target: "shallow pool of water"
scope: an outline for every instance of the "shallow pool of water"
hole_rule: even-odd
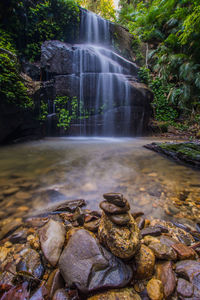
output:
[[[2,147],[0,149],[0,219],[10,216],[17,217],[28,215],[33,210],[41,210],[58,201],[65,199],[71,200],[81,198],[86,200],[90,209],[97,209],[103,193],[108,192],[122,192],[131,204],[132,211],[144,211],[147,217],[172,218],[184,218],[196,220],[200,217],[200,172],[189,167],[180,165],[144,148],[143,145],[153,141],[149,138],[119,138],[49,138],[44,140],[22,144]]]

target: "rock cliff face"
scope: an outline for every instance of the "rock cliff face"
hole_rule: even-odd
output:
[[[43,97],[48,94],[48,99],[52,104],[56,96],[66,96],[70,98],[75,97],[78,99],[78,112],[76,120],[73,120],[70,128],[67,133],[70,135],[104,135],[134,136],[146,134],[148,130],[148,121],[151,114],[151,108],[150,104],[153,97],[152,92],[143,84],[139,82],[138,75],[139,68],[132,60],[133,56],[131,50],[132,41],[131,36],[123,27],[110,23],[95,15],[89,12],[83,11],[81,19],[80,40],[78,44],[69,44],[58,41],[48,41],[42,44],[41,67],[44,81],[43,88]],[[52,110],[48,112],[52,116]],[[54,107],[51,103],[50,107]]]
[[[36,121],[35,117],[32,111],[28,110],[25,111],[18,107],[12,104],[4,103],[0,102],[0,144],[13,142],[17,142],[29,140],[37,139],[41,137],[40,126],[38,121]]]
[[[85,10],[81,10],[81,15],[79,35],[79,39],[74,40],[74,44],[68,44],[56,40],[43,42],[41,53],[41,61],[37,63],[22,62],[22,71],[25,75],[25,83],[29,77],[31,82],[27,87],[30,92],[30,96],[35,100],[35,111],[26,111],[6,103],[0,103],[0,143],[31,139],[41,137],[41,133],[44,135],[59,135],[60,131],[57,127],[56,111],[54,101],[57,96],[66,96],[70,99],[77,97],[78,107],[75,118],[71,121],[71,127],[63,134],[74,135],[135,136],[148,133],[148,123],[151,113],[151,108],[150,104],[153,97],[152,92],[143,84],[139,82],[138,75],[138,67],[134,62],[134,57],[131,49],[132,41],[132,37],[126,29],[116,24],[108,22],[92,13]],[[41,103],[48,103],[48,107],[47,126],[45,133],[37,120],[41,112]]]

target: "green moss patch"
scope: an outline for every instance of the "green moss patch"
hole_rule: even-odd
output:
[[[183,143],[154,143],[147,145],[144,146],[149,149],[163,154],[175,160],[195,167],[200,168],[200,144],[196,143],[192,143],[187,142]]]

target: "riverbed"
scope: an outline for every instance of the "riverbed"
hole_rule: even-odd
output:
[[[0,219],[25,217],[31,214],[37,213],[60,201],[78,199],[86,199],[88,209],[97,210],[99,203],[102,199],[102,194],[106,192],[122,192],[131,205],[132,212],[143,211],[147,218],[159,218],[167,220],[177,220],[186,223],[197,222],[200,216],[200,172],[196,170],[174,162],[158,154],[144,148],[143,145],[152,142],[152,138],[48,138],[39,141],[1,147],[0,152]]]

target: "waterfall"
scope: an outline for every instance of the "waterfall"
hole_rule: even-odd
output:
[[[133,69],[135,70],[135,65],[118,54],[114,52],[111,46],[110,27],[110,23],[104,19],[91,12],[82,10],[80,30],[80,44],[73,45],[73,73],[79,76],[79,118],[80,135],[96,135],[111,136],[119,134],[124,135],[130,134],[129,128],[131,115],[129,106],[131,99],[131,95],[129,79]]]

